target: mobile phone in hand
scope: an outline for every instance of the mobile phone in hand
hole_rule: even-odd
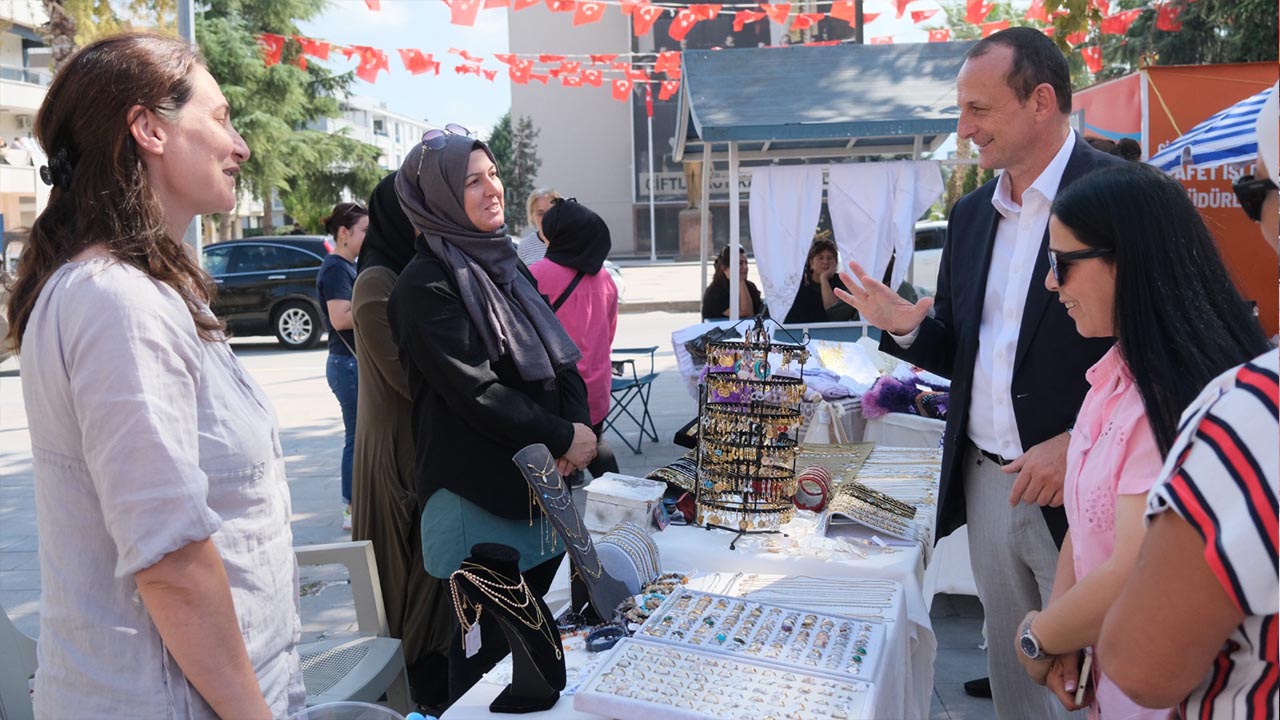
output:
[[[1082,705],[1085,697],[1088,685],[1091,678],[1091,670],[1093,662],[1093,652],[1092,647],[1087,647],[1083,653],[1081,665],[1079,672],[1077,689],[1074,698],[1076,705]]]

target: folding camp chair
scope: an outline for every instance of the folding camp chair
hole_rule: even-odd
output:
[[[634,453],[639,454],[646,436],[656,443],[658,438],[649,407],[649,400],[653,382],[657,375],[654,369],[654,360],[657,346],[638,348],[617,348],[612,350],[612,379],[611,388],[612,404],[603,425],[605,430],[612,430]],[[616,424],[624,415],[639,427],[640,434],[635,445],[619,430]],[[636,365],[636,357],[624,356],[637,356],[641,358],[647,354],[649,358],[649,368],[646,374],[639,374]],[[632,410],[631,405],[636,402],[640,404],[638,417]]]

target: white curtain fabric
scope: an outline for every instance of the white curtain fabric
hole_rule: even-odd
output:
[[[895,251],[900,260],[895,263],[890,286],[896,289],[905,277],[914,249],[914,224],[942,193],[943,185],[939,164],[934,161],[895,161],[837,164],[829,167],[827,201],[835,238],[842,260],[854,259],[876,279],[882,278]]]
[[[803,266],[820,218],[823,192],[823,167],[814,165],[760,167],[753,169],[749,202],[750,233],[763,294],[769,308],[770,317],[779,322],[784,320],[793,302],[803,274]]]

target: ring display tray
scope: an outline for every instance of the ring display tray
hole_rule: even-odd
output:
[[[847,720],[869,716],[875,686],[865,681],[835,678],[774,663],[634,638],[622,640],[574,696],[574,710],[622,720],[650,720],[657,717],[679,720],[809,720],[824,718]]]
[[[883,647],[885,631],[881,623],[815,611],[690,590],[681,588],[656,609],[637,632],[635,636],[685,647],[691,646],[737,657],[774,662],[790,668],[848,680],[872,677]]]

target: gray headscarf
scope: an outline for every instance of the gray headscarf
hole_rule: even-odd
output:
[[[491,363],[497,361],[502,354],[510,354],[522,379],[530,382],[551,381],[558,371],[579,361],[581,354],[546,302],[518,268],[520,262],[503,226],[489,233],[478,230],[467,217],[464,204],[465,182],[472,150],[480,149],[494,159],[486,143],[461,135],[447,135],[445,147],[434,151],[419,143],[407,154],[394,183],[400,204],[415,228],[422,233],[428,248],[453,271],[461,299],[486,348]]]

